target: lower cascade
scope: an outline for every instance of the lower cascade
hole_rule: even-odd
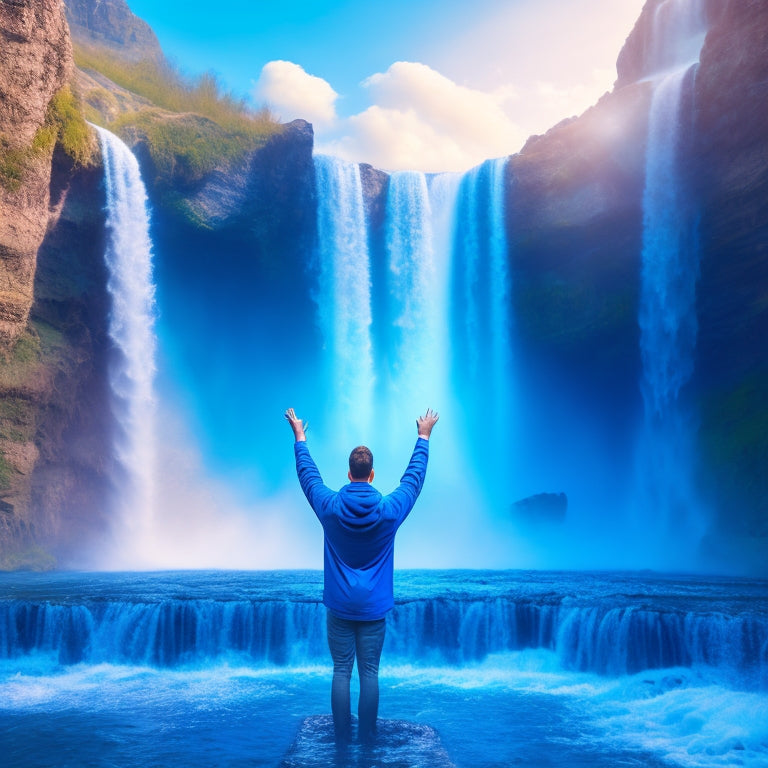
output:
[[[442,595],[398,601],[389,619],[384,652],[390,663],[460,666],[477,663],[494,654],[540,648],[554,653],[562,668],[613,676],[671,667],[709,667],[740,688],[768,690],[768,619],[756,606],[755,612],[691,609],[683,603],[669,607],[669,596],[607,599],[589,595],[579,602],[565,595],[495,595],[464,597]],[[74,602],[20,599],[0,601],[0,657],[13,658],[28,654],[53,654],[61,664],[87,663],[146,664],[164,667],[205,663],[237,656],[249,664],[287,666],[327,662],[324,605],[307,599],[237,599],[157,597],[144,596],[138,601],[96,595]]]

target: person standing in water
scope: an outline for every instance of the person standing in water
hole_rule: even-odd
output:
[[[373,456],[367,447],[359,446],[352,450],[349,459],[348,483],[335,493],[325,485],[306,444],[306,425],[290,407],[284,414],[293,431],[297,474],[303,492],[323,527],[324,535],[324,579],[323,602],[327,610],[327,637],[333,664],[331,699],[334,726],[337,742],[347,742],[351,737],[350,683],[354,661],[357,657],[360,691],[358,709],[358,738],[368,743],[375,738],[379,699],[378,668],[386,631],[386,615],[394,606],[393,581],[394,547],[395,534],[412,509],[423,486],[427,467],[430,435],[439,415],[430,409],[416,420],[418,436],[410,461],[397,489],[385,497],[371,485],[374,479]]]

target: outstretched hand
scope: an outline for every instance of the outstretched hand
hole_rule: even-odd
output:
[[[439,418],[438,413],[428,408],[425,414],[416,420],[418,431],[418,436],[427,439],[430,437],[432,429]]]
[[[296,442],[306,441],[306,435],[305,433],[308,428],[308,424],[297,417],[293,408],[290,408],[285,411],[285,417],[288,421],[293,431]]]

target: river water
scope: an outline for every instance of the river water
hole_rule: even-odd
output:
[[[395,574],[397,604],[390,617],[382,662],[380,716],[432,727],[453,764],[461,768],[498,768],[509,766],[750,766],[768,766],[768,581],[643,573],[507,571],[400,571]],[[330,668],[325,640],[321,573],[314,571],[0,574],[0,751],[5,766],[280,766],[305,717],[329,713]],[[389,765],[381,755],[371,765]]]

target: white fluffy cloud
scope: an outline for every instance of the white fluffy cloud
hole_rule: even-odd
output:
[[[457,84],[424,64],[408,62],[396,62],[386,72],[373,75],[363,83],[371,95],[374,106],[348,120],[348,132],[336,145],[341,153],[352,159],[368,158],[368,162],[388,170],[415,169],[430,171],[464,170],[487,158],[509,154],[517,150],[525,137],[504,110],[504,105],[511,100],[509,89],[490,93],[471,89]]]
[[[254,84],[254,96],[256,101],[268,104],[281,120],[286,121],[302,117],[310,122],[318,129],[333,125],[336,119],[335,104],[338,95],[327,81],[321,78],[307,73],[300,65],[287,61],[278,60],[269,62],[262,68],[259,78]]]
[[[396,61],[387,71],[369,76],[361,85],[370,97],[371,106],[359,113],[343,118],[336,116],[335,105],[339,96],[327,81],[309,74],[298,65],[285,61],[273,61],[264,66],[254,91],[257,100],[267,102],[283,121],[302,116],[314,124],[316,151],[358,162],[368,162],[383,170],[463,171],[489,158],[511,154],[519,150],[532,129],[545,130],[566,114],[575,114],[566,110],[584,99],[583,86],[574,92],[541,82],[520,92],[509,84],[488,92],[460,85],[423,63]],[[527,117],[533,103],[538,103],[545,120],[554,117],[547,125],[534,124]]]
[[[345,119],[335,132],[317,131],[317,151],[335,154],[350,160],[369,163],[386,170],[412,169],[435,172],[464,170],[488,158],[509,154],[518,150],[526,135],[510,118],[504,108],[516,98],[509,86],[489,93],[461,86],[424,64],[411,62],[395,62],[386,72],[375,74],[362,82],[374,104],[363,112]]]

